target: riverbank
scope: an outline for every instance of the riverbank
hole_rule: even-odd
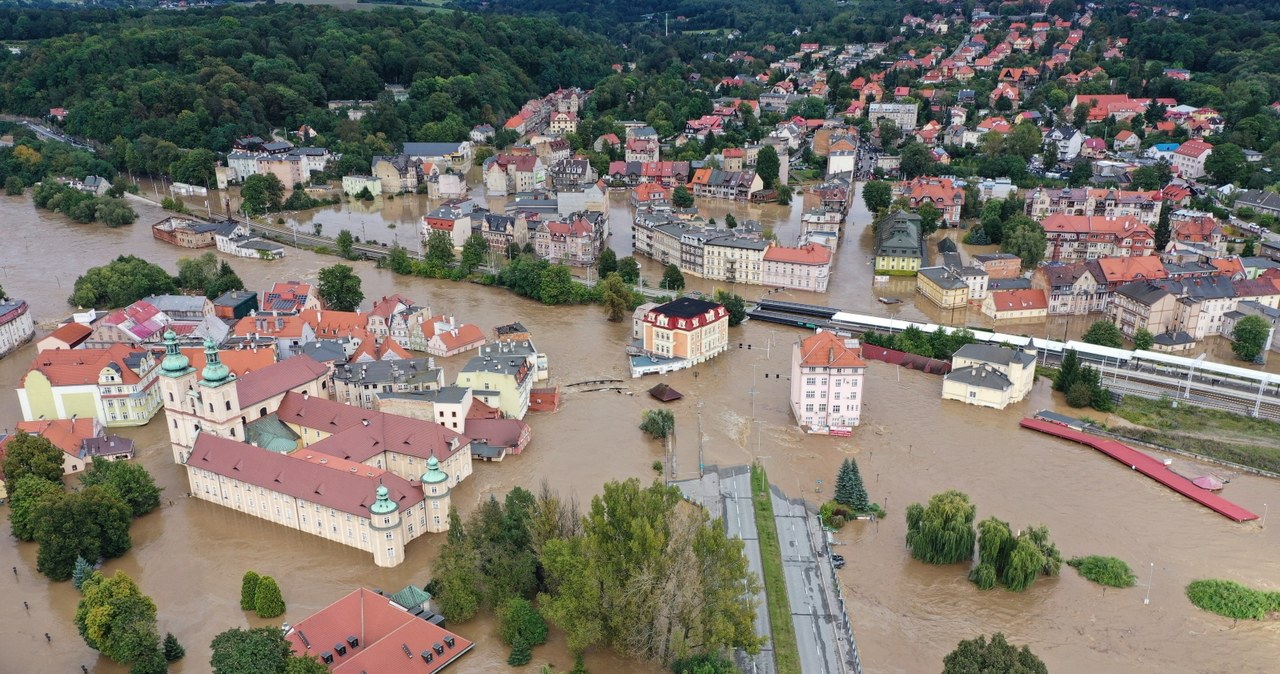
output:
[[[1126,396],[1117,406],[1113,414],[1124,421],[1107,425],[1107,430],[1150,444],[1181,450],[1205,457],[1264,471],[1272,477],[1280,477],[1280,423],[1188,405],[1176,406],[1168,399],[1157,400]]]

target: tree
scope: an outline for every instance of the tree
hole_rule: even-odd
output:
[[[719,653],[705,653],[681,658],[672,662],[671,667],[673,674],[735,674],[739,671],[735,663]]]
[[[262,576],[258,581],[254,597],[254,609],[260,618],[274,618],[284,614],[286,607],[279,587],[272,576]]]
[[[227,261],[223,260],[219,266],[217,275],[208,282],[204,289],[205,296],[210,299],[215,299],[228,292],[236,290],[243,290],[246,286]]]
[[[1171,239],[1172,233],[1170,218],[1170,209],[1162,200],[1157,225],[1154,232],[1154,246],[1157,253],[1165,251]]]
[[[900,167],[903,174],[907,179],[913,179],[919,176],[927,174],[933,162],[933,158],[929,150],[921,143],[913,141],[905,144],[902,150]]]
[[[169,662],[174,662],[181,659],[185,656],[185,648],[181,645],[176,637],[171,633],[166,633],[163,643],[163,652],[165,660]]]
[[[1272,328],[1266,320],[1258,316],[1251,315],[1238,320],[1232,333],[1232,348],[1237,358],[1246,361],[1253,362],[1257,360],[1261,354]]]
[[[729,327],[735,327],[741,324],[746,318],[746,309],[745,300],[738,294],[723,290],[717,290],[715,294],[715,301],[724,306],[728,315],[728,321]]]
[[[892,203],[892,189],[888,182],[878,180],[873,180],[864,184],[862,188],[864,204],[873,215],[889,208]]]
[[[140,299],[153,295],[170,294],[177,289],[174,279],[162,268],[135,256],[129,255],[119,257],[107,265],[91,268],[76,280],[69,304],[79,307],[116,308],[126,306]]]
[[[156,606],[150,598],[142,594],[134,581],[121,570],[108,578],[95,571],[82,585],[83,594],[75,613],[75,624],[88,645],[114,661],[123,664],[131,664],[142,660],[151,654],[159,651],[159,639],[156,629]]]
[[[1085,185],[1091,180],[1093,173],[1092,163],[1086,159],[1080,158],[1073,163],[1068,178],[1069,184],[1073,187],[1079,187]]]
[[[5,191],[8,196],[18,196],[22,195],[25,189],[25,184],[21,177],[14,175],[10,175],[5,182]]]
[[[1152,165],[1140,167],[1133,172],[1133,187],[1142,190],[1153,190],[1160,189],[1169,183],[1172,179],[1172,172],[1169,163],[1164,160]]]
[[[523,641],[518,641],[512,646],[512,650],[506,663],[511,666],[521,666],[529,663],[532,659],[532,653],[530,645]]]
[[[42,477],[28,474],[16,480],[8,480],[10,508],[9,515],[13,534],[18,540],[29,542],[35,540],[35,516],[38,504],[47,496],[59,497],[64,493],[62,485],[50,481]]]
[[[178,268],[177,283],[179,287],[185,290],[202,290],[217,273],[218,269],[218,259],[214,253],[210,252],[195,258],[180,258],[177,264]]]
[[[290,656],[285,663],[283,674],[327,674],[331,670],[320,659],[313,655],[306,655],[302,656]]]
[[[129,462],[112,461],[95,456],[87,471],[81,476],[81,481],[84,486],[101,485],[111,490],[129,506],[133,517],[139,517],[152,511],[160,505],[161,488],[157,487],[152,476],[142,465]]]
[[[651,437],[657,439],[664,439],[674,431],[675,425],[673,413],[669,410],[663,409],[648,410],[644,412],[640,429]]]
[[[859,512],[867,512],[870,507],[869,499],[856,462],[853,458],[846,458],[842,464],[837,476],[835,487],[835,501],[852,509]]]
[[[210,664],[214,674],[266,674],[283,672],[291,653],[291,646],[279,628],[270,626],[250,629],[233,628],[217,635],[211,643],[212,653]]]
[[[792,187],[782,184],[777,186],[777,192],[776,203],[783,206],[791,204],[792,194]],[[764,237],[771,239],[774,237],[768,236]]]
[[[736,218],[733,214],[730,213],[725,215],[725,220],[724,220],[726,228],[732,230],[737,228],[738,224]]]
[[[1252,257],[1256,255],[1256,239],[1250,238],[1244,242],[1241,252],[1241,257]]]
[[[714,652],[726,648],[742,648],[749,653],[757,652],[761,644],[753,629],[755,610],[748,597],[759,586],[747,567],[740,540],[728,538],[723,528],[712,523],[706,510],[682,507],[678,490],[656,482],[645,488],[635,479],[607,483],[582,522],[582,536],[552,539],[544,544],[541,556],[548,590],[539,595],[538,603],[548,620],[565,631],[570,652],[579,653],[593,644],[606,645],[625,657],[667,661],[686,655],[693,648]]]
[[[951,564],[971,559],[975,542],[974,521],[976,509],[970,502],[967,495],[954,490],[932,495],[926,507],[916,503],[911,504],[906,510],[907,528],[906,542],[914,558],[930,564]]]
[[[1057,376],[1054,382],[1054,389],[1063,392],[1067,391],[1071,386],[1077,380],[1079,368],[1079,360],[1077,352],[1073,349],[1069,349],[1065,353],[1061,362]]]
[[[756,172],[763,182],[763,188],[767,190],[774,189],[778,179],[780,167],[780,161],[776,150],[770,145],[766,145],[759,150],[757,155],[756,166]]]
[[[19,431],[9,440],[3,462],[3,473],[7,480],[15,481],[29,475],[41,478],[51,482],[61,484],[63,472],[63,452],[45,437]]]
[[[483,263],[488,253],[488,243],[480,233],[474,233],[466,239],[461,253],[460,270],[464,275],[468,275]]]
[[[245,572],[242,578],[242,582],[240,602],[241,609],[247,611],[254,610],[257,588],[260,581],[260,576],[255,572],[251,570]]]
[[[1154,336],[1148,329],[1142,328],[1136,331],[1133,338],[1134,346],[1134,350],[1149,350],[1154,343]]]
[[[513,647],[508,663],[515,666],[526,664],[531,660],[531,647],[545,643],[547,638],[548,628],[544,619],[526,598],[510,598],[498,611],[499,627],[499,636],[503,643]]]
[[[283,199],[284,186],[276,175],[270,173],[247,176],[241,186],[242,210],[249,215],[254,215],[279,210]]]
[[[165,658],[163,649],[158,643],[151,647],[146,649],[132,664],[129,670],[130,674],[165,674],[168,670],[168,663]]]
[[[381,261],[381,265],[386,267],[398,274],[407,274],[412,273],[413,267],[413,262],[404,248],[396,244],[391,250],[386,258]]]
[[[71,578],[73,586],[79,591],[82,590],[85,582],[94,572],[93,566],[86,560],[82,557],[77,557],[73,570]]]
[[[340,256],[347,260],[355,259],[354,247],[354,238],[351,232],[346,229],[342,229],[336,238],[335,242]]]
[[[37,502],[33,518],[33,538],[39,545],[37,556],[37,569],[52,580],[60,581],[69,579],[73,573],[76,559],[82,556],[85,560],[118,557],[132,546],[128,531],[132,513],[129,506],[107,488],[93,485],[75,493],[47,495]]]
[[[1023,269],[1032,269],[1043,259],[1047,242],[1047,237],[1041,225],[1025,215],[1017,215],[1004,223],[1002,228],[1001,241],[1002,251],[1016,255],[1020,258]]]
[[[685,281],[682,271],[674,264],[668,264],[665,268],[661,282],[661,286],[663,289],[676,291],[683,290],[685,286]]]
[[[1115,348],[1124,348],[1124,337],[1119,328],[1112,322],[1105,320],[1098,320],[1091,324],[1081,339],[1086,343]]]
[[[614,272],[607,275],[599,285],[600,298],[607,310],[608,320],[615,322],[621,321],[630,308],[632,299],[632,290],[622,280],[618,273]]]
[[[427,237],[427,245],[424,259],[430,265],[442,268],[447,268],[453,265],[455,261],[454,248],[449,234],[443,231],[435,230]]]
[[[1214,146],[1204,162],[1204,169],[1213,182],[1220,185],[1231,184],[1244,177],[1248,168],[1243,151],[1239,146],[1232,143],[1226,143]]]
[[[984,635],[972,640],[961,641],[955,649],[945,657],[943,674],[973,674],[995,672],[1002,674],[1048,674],[1048,670],[1044,663],[1025,646],[1019,649],[1008,643],[1002,633],[996,632],[989,643]]]
[[[639,280],[639,263],[633,256],[626,256],[619,260],[618,265],[618,272],[624,282],[634,286]]]
[[[544,304],[551,305],[569,304],[574,302],[576,297],[575,290],[575,284],[570,269],[562,264],[554,264],[547,267],[541,275],[539,297]]]
[[[597,263],[597,274],[598,278],[604,279],[612,273],[619,271],[618,259],[616,254],[611,248],[605,247],[601,253]]]
[[[1083,129],[1088,119],[1089,113],[1091,106],[1087,104],[1081,103],[1075,107],[1073,111],[1072,122],[1073,126],[1077,129]]]
[[[673,190],[672,197],[672,205],[676,208],[692,208],[694,203],[694,198],[690,190],[684,186],[678,186]]]
[[[928,236],[935,232],[939,227],[939,222],[941,217],[941,213],[937,207],[931,202],[926,201],[918,207],[917,214],[920,219],[920,228],[922,236]]]
[[[361,279],[354,272],[351,266],[339,264],[323,268],[319,272],[318,296],[331,309],[335,311],[353,311],[357,310],[364,297],[361,287]]]

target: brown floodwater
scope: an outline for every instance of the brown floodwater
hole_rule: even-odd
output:
[[[1188,603],[1182,590],[1193,578],[1220,577],[1280,590],[1278,534],[1258,523],[1233,524],[1086,448],[1018,429],[1018,418],[1059,401],[1042,381],[1027,401],[1001,412],[940,401],[940,379],[872,362],[863,424],[850,439],[805,436],[792,425],[787,400],[790,348],[800,331],[750,322],[731,333],[731,341],[753,345],[665,379],[687,396],[672,406],[677,418],[677,478],[697,474],[697,417],[701,406],[706,464],[728,465],[763,460],[773,481],[791,495],[824,500],[843,457],[857,456],[871,497],[887,505],[891,515],[880,524],[851,523],[835,536],[849,563],[840,576],[867,672],[935,672],[957,641],[998,630],[1031,647],[1056,672],[1267,672],[1280,662],[1280,622],[1237,623],[1201,612]],[[247,568],[279,578],[290,611],[282,619],[296,621],[359,585],[391,590],[429,580],[439,536],[412,542],[401,567],[380,570],[362,553],[184,497],[183,472],[169,460],[164,429],[157,423],[124,432],[138,441],[140,460],[166,489],[164,507],[133,524],[134,549],[105,567],[128,572],[158,604],[160,630],[174,632],[187,647],[188,656],[173,672],[206,672],[212,636],[229,627],[275,623],[246,616],[238,607],[239,578]],[[560,412],[528,417],[536,437],[524,455],[482,466],[454,492],[463,512],[518,485],[534,489],[543,481],[586,504],[608,480],[655,477],[650,466],[662,451],[636,428],[643,410],[657,405],[643,393],[656,379],[630,380],[622,353],[630,325],[607,322],[598,307],[545,307],[490,287],[396,276],[357,262],[367,297],[399,292],[484,328],[520,319],[550,358],[552,379],[566,391]],[[965,567],[929,567],[911,560],[904,548],[903,507],[950,487],[970,493],[981,519],[994,514],[1017,526],[1045,523],[1065,556],[1103,554],[1128,560],[1145,584],[1155,563],[1149,606],[1143,604],[1145,587],[1104,591],[1065,567],[1061,578],[1042,580],[1026,593],[980,592],[965,579]],[[64,302],[78,273],[125,253],[140,255],[169,268],[192,252],[154,241],[148,229],[164,212],[138,204],[139,223],[116,230],[74,223],[34,208],[28,198],[2,197],[7,246],[0,255],[0,283],[9,294],[27,299],[43,330],[71,310]],[[0,579],[6,604],[0,612],[0,672],[124,672],[83,645],[71,619],[78,596],[69,583],[49,584],[34,571],[35,545],[9,543],[0,551],[0,566],[18,566],[18,579]],[[941,319],[913,302],[883,308],[875,295],[911,296],[912,289],[871,289],[867,216],[856,203],[829,295],[783,294],[793,299],[918,319]],[[292,250],[277,262],[231,259],[239,275],[255,290],[276,279],[311,278],[334,259]],[[460,672],[508,672],[491,618],[452,626],[480,645],[458,665]],[[1225,496],[1258,512],[1280,496],[1274,481],[1241,475],[1228,486]],[[586,661],[592,672],[644,674],[661,671],[654,664],[625,662],[606,652],[591,652]],[[798,229],[799,205],[751,207],[762,222],[774,223],[783,239]],[[0,382],[15,387],[35,352],[31,345],[0,362]],[[560,635],[535,651],[535,664],[571,665]],[[577,391],[570,383],[608,377],[624,379],[628,394]],[[20,417],[15,394],[0,395],[0,427],[11,427]],[[628,216],[614,220],[613,246],[629,247]],[[1206,469],[1175,457],[1179,469],[1198,474]],[[444,361],[450,379],[464,359]],[[614,215],[627,211],[614,195]],[[763,289],[738,287],[754,298]]]

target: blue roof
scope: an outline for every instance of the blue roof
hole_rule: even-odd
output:
[[[1165,152],[1172,152],[1176,150],[1180,145],[1179,143],[1161,143],[1154,146],[1158,151]]]

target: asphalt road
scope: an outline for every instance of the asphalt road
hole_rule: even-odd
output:
[[[806,674],[844,674],[847,670],[841,661],[840,648],[836,635],[837,613],[833,597],[824,581],[822,565],[828,563],[825,559],[819,561],[814,539],[808,527],[809,517],[803,504],[789,502],[774,489],[771,494],[783,559],[783,564],[802,671]]]

